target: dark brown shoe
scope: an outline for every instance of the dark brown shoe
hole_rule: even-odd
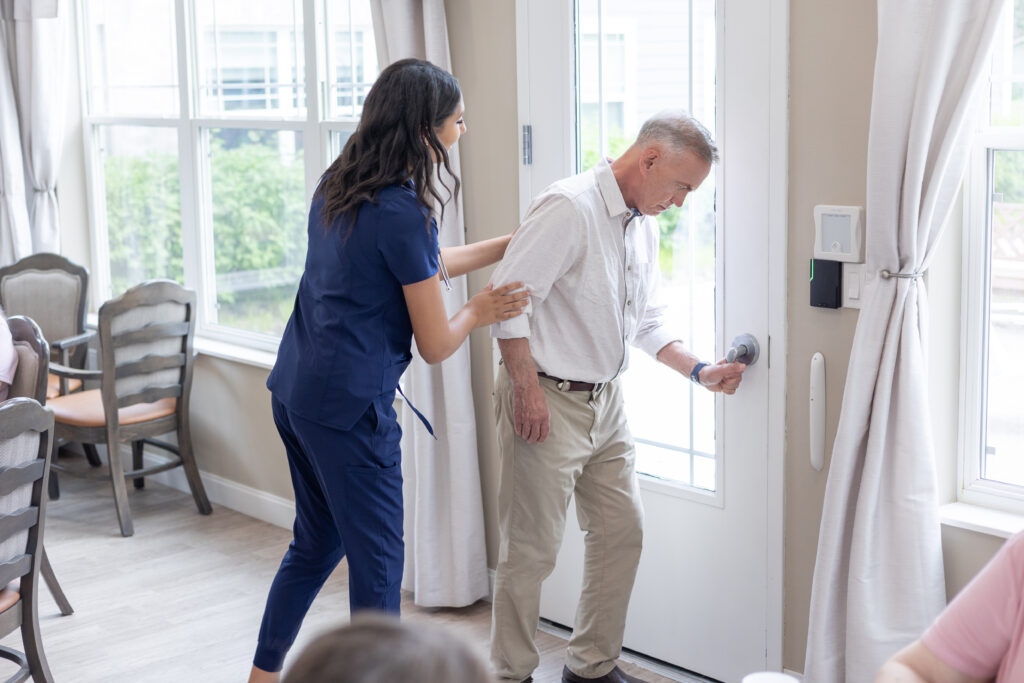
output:
[[[645,680],[626,674],[617,666],[607,674],[598,678],[585,678],[574,673],[565,665],[562,675],[562,683],[645,683]]]

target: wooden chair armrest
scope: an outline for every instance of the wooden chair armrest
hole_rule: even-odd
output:
[[[64,351],[88,342],[97,335],[95,330],[88,330],[80,334],[50,342],[51,349]]]
[[[101,380],[103,374],[101,370],[91,370],[71,368],[61,364],[55,363],[49,363],[49,371],[59,377],[69,379],[78,379],[83,381],[92,380]]]

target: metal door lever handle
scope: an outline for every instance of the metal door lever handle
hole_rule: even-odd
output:
[[[726,354],[726,360],[731,363],[737,361],[749,366],[755,363],[759,356],[759,345],[755,337],[749,334],[741,334],[732,340],[732,345]]]

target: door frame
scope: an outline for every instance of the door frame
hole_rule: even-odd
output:
[[[768,0],[769,97],[767,130],[769,135],[768,244],[768,338],[765,342],[761,360],[767,367],[768,380],[765,536],[767,573],[764,582],[766,613],[765,653],[768,670],[782,671],[784,591],[785,431],[787,320],[788,175],[789,3],[785,0]],[[556,15],[553,21],[549,10],[542,19],[530,10],[534,2],[548,3],[552,0],[516,0],[516,50],[519,154],[519,214],[524,215],[531,199],[554,179],[533,172],[539,163],[559,170],[558,177],[571,176],[576,155],[571,135],[558,145],[544,145],[544,130],[532,126],[535,120],[556,121],[567,130],[573,129],[575,114],[574,88],[563,88],[565,74],[543,57],[555,49],[562,64],[572,63],[575,47],[574,0],[560,0],[554,4]],[[524,126],[532,127],[532,163],[527,165]],[[725,16],[722,6],[728,0],[719,0],[719,19]],[[544,98],[532,98],[531,90],[546,93]],[[543,50],[531,49],[531,44],[545,46]],[[719,338],[718,345],[723,346],[727,340]]]

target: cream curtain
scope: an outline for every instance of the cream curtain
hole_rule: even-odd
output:
[[[404,401],[402,410],[406,561],[403,588],[413,591],[416,604],[430,607],[468,605],[489,594],[483,515],[483,506],[471,381],[469,347],[464,344],[454,355],[437,366],[430,366],[416,356],[403,377],[403,387],[410,400],[431,421],[438,439],[431,438]],[[379,60],[383,66],[403,58],[414,57],[428,60],[450,72],[451,64],[443,0],[371,0]],[[439,239],[443,247],[465,244],[461,201],[446,208],[443,225],[439,226]],[[451,315],[467,303],[466,278],[457,278],[445,301]],[[457,148],[451,151],[451,166],[458,175],[460,166]]]
[[[963,176],[975,107],[973,101],[1004,0],[878,0],[878,35],[867,162],[866,269],[871,276],[856,330],[826,490],[813,583],[804,679],[818,683],[870,681],[887,657],[918,636],[946,603],[926,372],[928,302],[922,274],[927,268]],[[883,269],[900,276],[884,278]]]
[[[63,142],[63,126],[67,92],[69,5],[68,0],[4,0],[9,36],[13,36],[15,88],[20,126],[22,150],[29,193],[27,201],[31,228],[33,252],[60,252],[59,212],[55,189]]]
[[[0,266],[8,265],[32,253],[32,235],[25,197],[25,179],[18,114],[12,78],[11,59],[12,50],[9,43],[7,31],[0,31],[0,111]],[[0,17],[7,17],[8,6],[0,4],[0,8],[4,10]]]

